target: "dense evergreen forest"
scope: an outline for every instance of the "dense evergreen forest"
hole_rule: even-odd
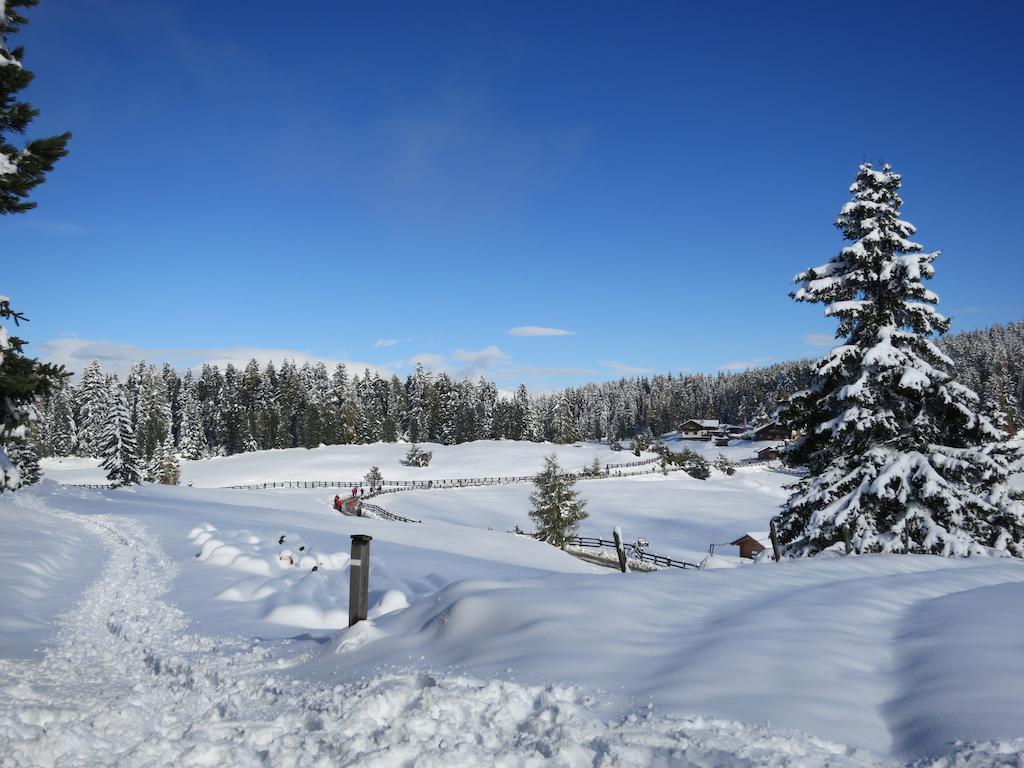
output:
[[[140,462],[150,461],[169,437],[181,455],[190,459],[265,449],[398,440],[450,444],[482,439],[502,439],[567,442],[583,439],[614,440],[640,433],[661,434],[675,429],[685,418],[713,418],[732,423],[755,423],[771,419],[779,398],[804,387],[809,380],[808,361],[795,361],[733,373],[681,375],[666,374],[591,384],[533,397],[522,384],[511,397],[500,397],[496,385],[487,381],[454,380],[445,373],[433,375],[421,367],[404,379],[348,371],[343,364],[330,371],[322,364],[259,365],[252,360],[243,368],[204,365],[196,372],[136,363],[124,382],[106,374],[96,361],[86,367],[77,386],[66,384],[43,401],[32,434],[37,453],[45,456],[96,455],[112,405],[124,397],[134,430]],[[1020,405],[1024,392],[1024,322],[950,335],[939,343],[954,360],[962,382],[999,404],[1014,431],[1024,424]]]

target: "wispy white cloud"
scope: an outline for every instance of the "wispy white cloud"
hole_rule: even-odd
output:
[[[469,363],[475,365],[490,366],[498,362],[506,361],[510,359],[508,355],[495,345],[491,345],[478,351],[470,351],[458,349],[453,352],[452,357],[456,360]]]
[[[512,336],[529,337],[574,336],[575,332],[563,329],[538,326],[522,326],[512,328],[506,331],[506,335]]]
[[[397,339],[379,339],[372,345],[376,348],[386,348],[394,345],[400,343],[401,340]]]
[[[724,364],[720,366],[720,370],[729,371],[740,371],[767,365],[774,361],[774,358],[766,357],[759,357],[748,360],[735,361]]]
[[[580,376],[590,376],[597,375],[599,372],[593,369],[568,367],[548,367],[526,366],[521,365],[519,366],[513,366],[503,369],[502,373],[508,376],[563,376],[567,377]]]
[[[435,372],[439,372],[447,369],[446,359],[444,355],[431,353],[419,353],[405,359],[389,362],[386,367],[393,369],[414,368],[417,364],[421,364],[428,371]]]
[[[306,350],[272,347],[239,346],[227,347],[169,347],[147,346],[115,341],[90,339],[68,335],[38,344],[36,351],[43,360],[64,365],[78,375],[92,359],[98,360],[106,372],[126,377],[133,363],[141,360],[151,364],[171,363],[179,372],[191,367],[195,371],[204,363],[214,364],[223,369],[228,363],[243,369],[250,359],[255,359],[262,367],[271,362],[278,366],[285,360],[293,360],[296,364],[323,363],[331,370],[338,363],[344,363],[352,374],[360,374],[365,370],[387,377],[396,374],[402,376],[420,364],[435,375],[444,372],[456,379],[484,377],[497,382],[506,390],[511,390],[520,382],[526,383],[532,392],[552,391],[574,379],[599,378],[611,371],[621,375],[647,373],[648,369],[613,361],[604,361],[601,368],[563,366],[546,367],[519,363],[496,344],[477,349],[458,348],[448,354],[425,352],[383,363],[373,363],[344,356],[321,355]]]
[[[831,347],[836,343],[836,339],[833,335],[816,333],[807,334],[802,337],[802,341],[806,346],[822,348],[825,347]]]
[[[292,360],[298,364],[322,362],[330,368],[342,361],[350,370],[362,372],[365,368],[389,377],[393,371],[385,366],[346,358],[317,355],[302,350],[240,346],[224,348],[147,347],[120,342],[67,337],[50,340],[40,345],[40,355],[44,360],[65,365],[71,371],[78,373],[93,359],[98,360],[106,372],[126,376],[132,363],[143,360],[149,363],[168,362],[178,368],[195,368],[204,363],[214,364],[222,368],[230,363],[239,368],[243,367],[253,358],[262,366],[269,362],[279,365],[284,360]]]
[[[466,365],[455,372],[457,377],[461,378],[465,377],[474,378],[479,376],[492,374],[494,367],[509,362],[511,358],[497,346],[491,345],[478,351],[472,351],[457,349],[452,353],[452,358]]]
[[[623,363],[615,361],[602,361],[601,365],[620,375],[645,374],[650,372],[651,368],[633,366]]]
[[[426,370],[436,374],[444,372],[457,379],[468,377],[475,378],[482,375],[491,377],[500,372],[504,372],[503,366],[512,359],[497,346],[492,345],[479,350],[456,349],[450,356],[426,352],[416,354],[409,358],[388,363],[388,367],[394,369],[407,369],[421,363]]]

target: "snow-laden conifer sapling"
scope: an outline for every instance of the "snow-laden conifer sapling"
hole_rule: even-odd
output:
[[[562,473],[555,454],[545,458],[545,467],[534,479],[535,490],[530,497],[532,508],[529,515],[535,524],[539,539],[563,548],[568,538],[577,534],[579,523],[588,516],[585,510],[586,503],[574,488],[574,478]]]

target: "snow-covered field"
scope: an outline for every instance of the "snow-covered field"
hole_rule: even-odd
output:
[[[184,475],[195,487],[145,487],[112,491],[63,487],[52,481],[0,498],[0,605],[0,765],[454,765],[680,766],[1024,765],[1024,563],[1014,560],[870,556],[625,575],[591,565],[509,530],[528,527],[528,485],[403,492],[378,499],[387,510],[425,521],[418,525],[340,516],[329,508],[334,490],[231,491],[216,486],[269,480],[356,479],[377,463],[387,479],[475,477],[535,473],[552,446],[496,442],[437,447],[431,467],[416,470],[400,464],[406,446],[341,447],[269,452],[187,464]],[[657,553],[692,560],[749,530],[763,530],[793,477],[760,466],[701,482],[681,474],[579,481],[591,515],[580,532],[606,538],[618,524],[629,538],[646,537]],[[372,534],[370,620],[347,630],[349,535]],[[557,449],[566,467],[636,458],[590,445]],[[46,473],[65,482],[99,482],[88,462],[69,458]],[[719,548],[723,564],[739,565],[733,550]]]
[[[434,453],[429,467],[411,467],[403,463],[410,445],[399,443],[378,443],[367,445],[322,446],[315,449],[298,448],[256,452],[182,463],[182,484],[192,483],[196,487],[218,487],[279,481],[359,481],[373,465],[379,467],[385,480],[429,480],[534,475],[542,468],[544,456],[555,453],[565,471],[577,471],[589,466],[596,457],[602,466],[656,458],[656,454],[644,451],[639,458],[629,450],[611,451],[606,444],[580,443],[567,445],[506,441],[479,441],[453,446],[435,445],[423,446]],[[105,483],[106,479],[97,459],[70,458],[44,459],[41,464],[47,477],[63,483]],[[672,450],[692,449],[712,459],[722,452],[735,460],[753,457],[759,448],[775,444],[738,441],[727,448],[717,448],[707,441],[667,440]]]

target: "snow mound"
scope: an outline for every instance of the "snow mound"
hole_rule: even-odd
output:
[[[201,549],[194,558],[204,564],[224,567],[248,574],[216,594],[215,599],[236,602],[261,602],[261,618],[270,623],[316,629],[340,629],[348,626],[348,593],[347,576],[350,557],[346,552],[322,552],[309,547],[299,534],[280,531],[268,534],[258,534],[248,530],[221,531],[208,522],[190,530],[188,538]],[[409,605],[406,595],[397,589],[387,589],[371,593],[369,618],[376,618]]]
[[[195,559],[208,564],[224,566],[238,570],[271,578],[290,572],[320,570],[341,570],[348,566],[349,555],[343,552],[325,553],[313,550],[296,534],[280,532],[273,534],[257,535],[248,530],[219,531],[207,522],[191,530],[187,537],[201,548]]]

